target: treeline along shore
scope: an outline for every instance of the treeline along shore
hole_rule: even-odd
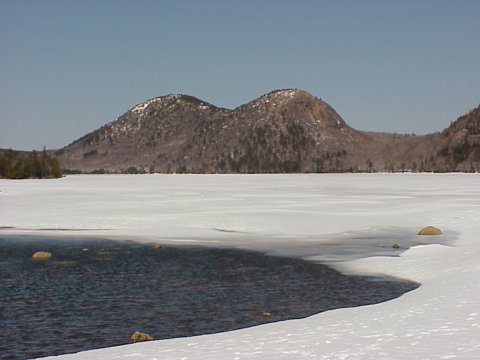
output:
[[[46,150],[39,152],[34,150],[30,152],[10,150],[0,150],[0,178],[17,179],[40,178],[59,178],[63,176],[62,169],[58,160],[54,157],[48,154]]]

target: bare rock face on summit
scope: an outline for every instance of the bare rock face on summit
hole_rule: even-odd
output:
[[[84,136],[56,153],[63,168],[85,172],[149,172],[172,173],[253,173],[380,171],[420,170],[423,165],[425,171],[434,166],[454,166],[442,157],[441,152],[447,142],[446,138],[439,133],[425,136],[409,136],[358,131],[348,126],[332,107],[323,101],[302,90],[288,89],[274,91],[232,110],[218,107],[193,97],[185,95],[169,95],[148,100],[135,106],[116,120]],[[434,164],[430,156],[438,157],[440,161]]]

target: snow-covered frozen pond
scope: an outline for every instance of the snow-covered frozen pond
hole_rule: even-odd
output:
[[[198,175],[72,176],[56,180],[0,181],[0,232],[12,234],[39,234],[132,239],[177,244],[193,244],[209,246],[231,246],[329,261],[346,273],[382,273],[421,282],[421,287],[395,300],[375,305],[330,311],[299,320],[293,320],[219,334],[136,344],[61,357],[67,359],[387,359],[476,359],[480,357],[480,246],[480,176],[476,174],[341,174],[335,175]],[[432,240],[416,237],[416,231],[427,224],[440,227],[446,234]],[[393,241],[405,248],[417,244],[397,257],[368,255],[387,255]],[[343,251],[331,247],[341,243]],[[430,240],[440,244],[427,245]]]

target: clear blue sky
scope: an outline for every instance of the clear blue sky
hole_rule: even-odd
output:
[[[427,133],[439,130],[480,103],[480,0],[434,1],[359,1],[208,0],[136,1],[0,0],[0,148],[32,149],[59,148],[114,119],[136,104],[146,99],[171,93],[189,94],[223,107],[233,108],[277,88],[301,88],[330,103],[351,126],[363,130]]]

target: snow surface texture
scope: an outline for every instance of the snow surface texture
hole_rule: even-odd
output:
[[[346,273],[381,273],[421,282],[421,287],[394,300],[374,305],[329,311],[304,319],[281,322],[219,334],[141,343],[62,356],[58,359],[313,359],[480,359],[480,174],[348,174],[342,175],[208,175],[72,176],[56,180],[0,181],[0,225],[2,233],[111,237],[177,244],[199,244],[207,246],[232,246],[250,249],[270,250],[275,253],[302,255],[312,260],[325,258],[320,247],[333,239],[355,242],[389,232],[402,245],[402,239],[411,240],[417,230],[426,225],[438,226],[454,239],[453,246],[433,244],[412,247],[397,257],[346,257],[346,261],[333,263]]]

